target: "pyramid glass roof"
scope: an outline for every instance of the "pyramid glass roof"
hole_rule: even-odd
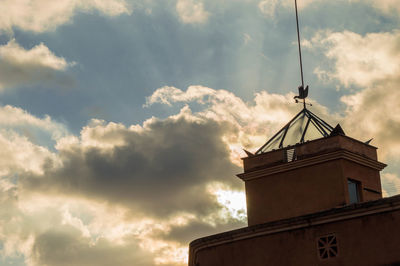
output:
[[[276,149],[280,149],[289,146],[320,138],[327,137],[331,134],[334,128],[317,116],[310,111],[308,109],[304,108],[288,123],[261,147],[255,154],[260,154],[268,152]]]

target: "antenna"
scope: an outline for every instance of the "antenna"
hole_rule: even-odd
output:
[[[297,32],[298,42],[299,58],[300,62],[301,80],[302,84],[300,88],[299,86],[299,96],[295,96],[296,102],[297,103],[298,102],[297,98],[303,100],[303,107],[306,108],[306,104],[305,99],[308,95],[308,85],[307,88],[304,88],[304,87],[303,66],[302,61],[301,44],[299,26],[298,10],[297,5],[297,0],[295,0],[295,6],[296,18]]]

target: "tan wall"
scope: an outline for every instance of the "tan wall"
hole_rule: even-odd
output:
[[[347,160],[342,160],[342,164],[343,170],[346,179],[352,179],[360,182],[361,186],[360,191],[361,201],[368,201],[380,199],[382,197],[381,184],[379,172],[375,170],[355,163]],[[378,194],[371,191],[380,192]],[[347,187],[346,189],[346,195],[347,193]],[[348,203],[348,196],[347,201]]]
[[[365,266],[372,265],[400,265],[400,210],[387,212],[319,225],[311,226],[305,228],[251,238],[223,244],[198,250],[196,254],[192,256],[190,266],[251,266],[284,265],[308,266],[313,265],[361,265]],[[317,239],[322,236],[334,233],[338,242],[338,257],[325,260],[320,260],[317,249]]]
[[[248,221],[249,225],[258,224],[288,218],[294,217],[332,208],[346,204],[346,185],[342,171],[342,165],[340,160],[336,160],[323,163],[294,170],[271,175],[261,178],[245,181],[246,190]]]

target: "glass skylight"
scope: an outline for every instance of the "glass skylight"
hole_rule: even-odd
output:
[[[256,152],[256,154],[259,154],[286,147],[312,140],[329,136],[334,128],[307,109],[305,108],[301,111],[287,124]]]

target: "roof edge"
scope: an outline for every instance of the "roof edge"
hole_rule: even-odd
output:
[[[217,234],[193,240],[189,245],[191,258],[193,259],[197,252],[205,248],[211,247],[260,236],[292,230],[304,228],[317,225],[324,224],[361,217],[398,210],[400,210],[400,195],[394,196],[377,200],[349,205],[311,214],[277,221],[270,222],[263,224],[255,225]]]

